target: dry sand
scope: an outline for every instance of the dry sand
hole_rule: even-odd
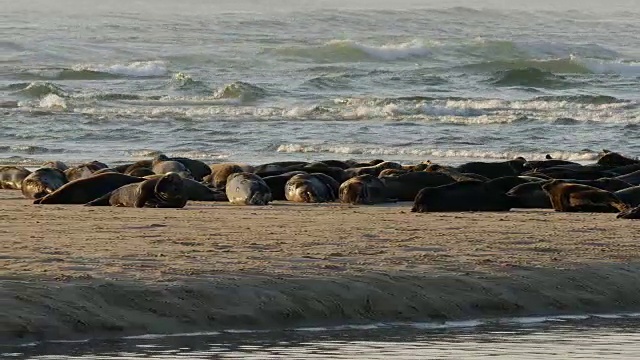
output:
[[[617,220],[613,214],[557,213],[549,211],[514,211],[506,213],[460,213],[412,214],[408,203],[380,206],[317,205],[278,203],[264,207],[235,206],[224,203],[190,203],[185,209],[90,208],[76,205],[33,205],[16,191],[0,191],[0,338],[6,340],[41,338],[45,339],[161,332],[176,332],[235,327],[288,327],[315,324],[373,321],[415,321],[544,314],[640,310],[640,222]]]

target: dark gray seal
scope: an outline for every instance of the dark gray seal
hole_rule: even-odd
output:
[[[242,172],[240,173],[234,173],[229,176],[226,182],[225,191],[229,202],[240,205],[266,205],[272,201],[272,195],[270,189],[263,179],[252,173]]]
[[[58,169],[64,172],[65,171],[69,169],[69,166],[63,162],[61,161],[50,161],[45,163],[40,167],[54,168]]]
[[[188,200],[195,201],[228,201],[226,194],[222,191],[211,188],[202,183],[196,181],[192,179],[183,178],[183,181]],[[148,176],[145,176],[145,179],[155,179],[160,178],[165,175],[152,175]]]
[[[168,173],[159,178],[153,179],[147,179],[140,183],[135,183],[123,186],[97,199],[87,203],[86,206],[107,206],[130,207],[143,208],[141,207],[160,208],[183,208],[187,202],[187,196],[184,185],[183,178],[177,174],[173,173]]]
[[[491,179],[508,176],[517,176],[523,173],[526,160],[521,157],[515,158],[517,159],[501,162],[471,162],[461,165],[456,168],[460,173],[470,173],[480,175],[486,178]]]
[[[413,201],[419,192],[426,187],[434,187],[449,184],[457,181],[447,174],[436,172],[427,172],[420,171],[416,172],[411,172],[394,176],[379,176],[385,186],[387,196],[400,201]]]
[[[55,168],[39,168],[30,174],[23,180],[21,190],[24,196],[29,199],[38,199],[47,195],[53,192],[68,182],[64,172]]]
[[[344,170],[348,177],[354,177],[367,174],[369,175],[378,176],[384,170],[389,169],[393,169],[402,170],[402,165],[398,163],[394,162],[383,162],[376,165],[369,166],[363,167],[352,167]]]
[[[415,198],[414,204],[411,210],[413,212],[456,212],[479,211],[509,211],[513,206],[513,200],[503,192],[495,189],[480,181],[463,181],[437,187],[431,187],[422,189]]]
[[[31,171],[23,167],[15,166],[5,166],[0,168],[0,189],[19,190],[22,188],[22,183],[26,177],[30,175]]]
[[[622,201],[632,207],[636,207],[640,206],[640,186],[636,186],[620,190],[613,193]]]
[[[619,167],[628,165],[632,165],[640,163],[640,160],[630,158],[622,155],[616,152],[610,152],[605,150],[603,155],[599,157],[596,164],[609,167]]]
[[[67,183],[53,192],[41,198],[34,201],[34,204],[84,204],[101,197],[125,185],[142,182],[144,179],[121,174],[116,172],[94,175],[87,178],[80,179]]]

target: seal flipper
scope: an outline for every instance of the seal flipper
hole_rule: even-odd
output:
[[[100,197],[85,204],[84,206],[110,206],[110,199],[113,192],[110,192]]]

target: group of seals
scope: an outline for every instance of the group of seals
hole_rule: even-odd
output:
[[[237,163],[221,163],[208,165],[199,160],[159,155],[152,159],[110,167],[98,160],[71,167],[59,161],[49,162],[32,172],[22,167],[8,166],[0,167],[0,188],[20,190],[26,198],[33,199],[36,204],[86,204],[90,206],[169,207],[182,208],[189,201],[225,201],[240,205],[266,205],[274,201],[317,203],[338,201],[347,204],[369,205],[400,201],[413,201],[412,212],[471,211],[507,211],[514,208],[545,208],[563,212],[619,212],[621,218],[640,218],[640,160],[607,151],[594,164],[584,164],[549,158],[539,161],[528,161],[522,157],[502,162],[472,162],[456,166],[437,164],[427,161],[412,166],[378,159],[367,162],[349,160],[289,161],[252,165]]]

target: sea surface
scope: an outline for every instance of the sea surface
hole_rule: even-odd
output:
[[[396,324],[376,324],[368,326],[344,326],[333,328],[302,328],[285,331],[230,331],[190,334],[175,334],[170,336],[148,335],[108,340],[88,340],[73,342],[34,343],[17,346],[0,345],[0,355],[4,359],[28,359],[47,360],[70,359],[99,360],[150,359],[177,360],[232,359],[439,359],[471,360],[488,358],[497,359],[559,359],[640,359],[640,326],[637,313],[631,316],[609,315],[504,319],[500,322],[466,321],[440,324],[424,323]]]
[[[279,0],[206,0],[0,1],[0,164],[18,163],[33,166],[53,158],[74,163],[96,159],[111,163],[122,163],[163,153],[213,161],[267,162],[277,160],[347,158],[450,162],[507,159],[519,156],[538,160],[548,153],[557,158],[589,162],[603,149],[617,150],[632,156],[640,154],[640,9],[636,0],[479,1],[471,0],[342,0],[309,1]]]

